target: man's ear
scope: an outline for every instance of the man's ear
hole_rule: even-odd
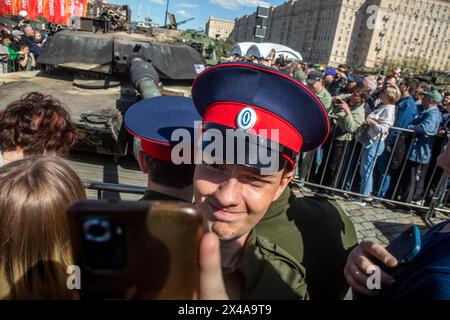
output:
[[[149,172],[149,168],[147,162],[147,156],[144,152],[140,151],[139,152],[137,158],[140,169],[143,173],[148,174]]]
[[[279,198],[286,188],[291,180],[292,180],[294,172],[294,169],[293,169],[289,171],[285,170],[283,171],[280,183],[274,197],[273,201],[275,201]]]

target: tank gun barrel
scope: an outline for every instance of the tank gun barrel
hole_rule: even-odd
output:
[[[129,62],[130,78],[132,83],[143,99],[160,96],[161,94],[159,90],[159,77],[158,73],[152,64],[152,63],[146,60],[145,57],[139,54],[134,54],[129,57],[128,64]]]

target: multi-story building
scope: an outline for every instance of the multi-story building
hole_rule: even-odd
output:
[[[342,63],[369,67],[373,67],[387,60],[401,61],[419,59],[426,60],[431,68],[441,70],[450,70],[450,35],[449,31],[450,19],[450,1],[446,0],[290,0],[279,6],[270,8],[266,37],[264,41],[284,44],[300,52],[305,60],[335,65]],[[255,21],[255,14],[235,19],[235,27],[230,37],[233,42],[254,41],[253,32]]]
[[[206,25],[206,27],[205,31],[208,36],[215,39],[219,39],[226,40],[229,36],[230,34],[233,30],[235,22],[233,21],[215,18],[214,17],[210,17]]]

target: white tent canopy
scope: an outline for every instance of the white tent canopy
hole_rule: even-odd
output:
[[[260,58],[268,58],[272,49],[275,49],[276,53],[275,59],[283,55],[287,60],[291,60],[302,61],[302,57],[300,53],[286,46],[278,44],[272,43],[255,43],[249,47],[246,53],[246,56],[254,56]]]
[[[256,43],[252,42],[242,42],[240,43],[236,43],[238,44],[234,45],[231,51],[230,55],[234,55],[245,56],[249,48]]]

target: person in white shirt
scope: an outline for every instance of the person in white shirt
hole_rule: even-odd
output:
[[[382,105],[367,116],[366,121],[367,127],[366,125],[367,131],[363,133],[363,146],[361,159],[360,174],[361,179],[360,188],[360,194],[364,195],[366,201],[371,201],[369,197],[373,188],[373,171],[378,157],[383,153],[385,146],[384,142],[389,132],[390,128],[394,125],[396,112],[395,105],[401,96],[401,92],[397,86],[387,85],[381,94],[381,99]]]

